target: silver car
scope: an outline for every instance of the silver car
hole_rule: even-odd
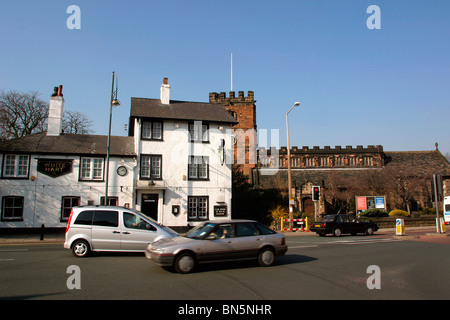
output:
[[[249,220],[230,220],[228,221],[211,221],[205,222],[192,229],[184,236],[180,236],[171,238],[161,239],[150,244],[146,251],[146,257],[155,263],[161,266],[165,266],[174,267],[177,272],[184,273],[188,273],[194,270],[195,266],[199,263],[216,261],[220,261],[244,259],[257,259],[261,266],[269,266],[273,264],[276,256],[280,256],[285,254],[287,250],[284,235],[277,233],[269,228],[255,221]]]
[[[178,236],[176,232],[169,228],[165,227],[138,211],[128,208],[109,206],[81,206],[72,208],[66,229],[64,248],[72,250],[73,254],[77,257],[85,257],[92,251],[111,251],[144,252],[149,243],[164,238],[168,238]]]

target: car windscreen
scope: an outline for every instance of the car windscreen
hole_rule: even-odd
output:
[[[216,224],[212,223],[203,223],[199,225],[188,231],[185,236],[186,237],[194,239],[202,239],[208,234],[216,227]]]

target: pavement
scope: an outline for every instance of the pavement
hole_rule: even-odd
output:
[[[395,228],[383,228],[374,233],[374,236],[390,237],[401,240],[426,241],[435,242],[450,243],[450,231],[447,233],[436,233],[436,227],[405,227],[405,235],[396,235]],[[41,241],[41,234],[0,234],[0,245],[23,244],[64,244],[64,234],[45,234]],[[286,237],[309,236],[317,236],[315,232],[295,231],[284,231],[283,233]]]

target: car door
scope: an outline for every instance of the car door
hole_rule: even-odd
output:
[[[240,222],[235,224],[236,233],[236,237],[232,243],[235,258],[245,258],[256,257],[258,253],[260,246],[263,242],[264,236],[259,233],[259,231],[253,223],[249,222]]]
[[[359,221],[354,215],[350,215],[348,216],[349,224],[349,232],[352,234],[360,233],[365,231],[364,228],[364,224]]]
[[[121,241],[121,250],[130,251],[145,251],[148,245],[155,240],[157,232],[157,228],[149,221],[143,217],[134,213],[125,210],[122,214],[122,226],[121,230],[122,234]]]
[[[100,250],[115,251],[120,250],[121,235],[121,231],[119,225],[119,212],[115,210],[95,210],[92,226],[92,244],[93,250]]]
[[[198,252],[198,259],[202,261],[225,260],[233,258],[233,242],[235,239],[235,232],[233,224],[228,223],[226,224],[221,224],[214,228],[210,234],[203,240],[198,240],[201,241],[201,251]]]

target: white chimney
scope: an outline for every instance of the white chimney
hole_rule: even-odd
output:
[[[64,104],[64,100],[62,92],[63,85],[54,88],[54,92],[51,97],[49,107],[48,121],[47,136],[59,136],[62,132],[63,110]]]
[[[170,104],[170,86],[168,83],[168,78],[164,78],[163,83],[161,86],[160,91],[160,100],[162,104]]]

